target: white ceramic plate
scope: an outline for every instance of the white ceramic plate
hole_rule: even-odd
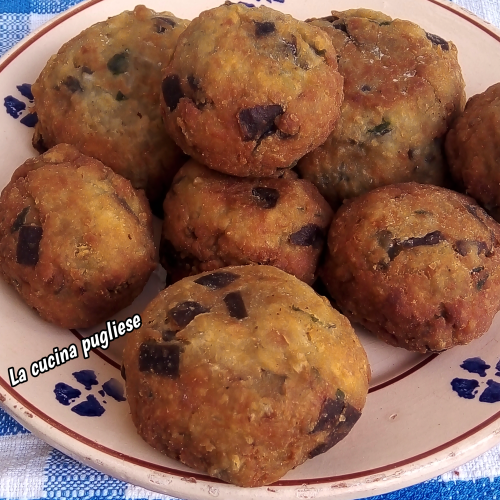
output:
[[[496,337],[500,329],[499,315],[488,333],[468,346],[455,348],[438,356],[421,356],[388,346],[359,331],[371,362],[373,377],[371,389],[363,415],[351,433],[329,452],[306,462],[269,487],[243,489],[223,483],[191,470],[153,450],[138,437],[131,421],[126,402],[118,401],[103,391],[102,384],[112,379],[119,380],[120,340],[114,341],[108,350],[91,354],[87,360],[82,357],[81,337],[101,330],[99,326],[87,332],[70,332],[45,323],[22,302],[14,290],[0,282],[0,401],[5,409],[34,433],[55,447],[86,464],[116,477],[156,491],[191,500],[219,498],[230,500],[316,498],[352,499],[386,492],[425,480],[461,464],[500,442],[500,372],[500,345]],[[500,35],[490,26],[448,2],[433,0],[273,0],[259,0],[252,3],[264,4],[291,14],[300,19],[329,15],[331,9],[365,7],[383,11],[392,16],[415,21],[428,31],[454,41],[457,45],[469,96],[482,91],[500,79]],[[135,5],[135,1],[90,0],[59,16],[26,39],[0,60],[0,97],[10,96],[27,103],[16,86],[33,82],[49,57],[66,41],[91,24]],[[32,130],[21,123],[23,111],[17,119],[0,110],[0,148],[2,155],[0,187],[7,183],[14,169],[35,152],[30,145]],[[202,10],[219,4],[219,0],[193,0],[186,2],[150,0],[148,6],[157,10],[171,10],[179,17],[191,19]],[[34,378],[29,372],[32,363],[71,344],[76,346],[80,356]],[[113,319],[121,319],[140,312],[147,301],[160,289],[162,276],[159,270],[149,282],[146,292],[129,308]],[[82,391],[66,407],[57,400],[54,390],[60,382]],[[88,390],[76,380],[73,373],[92,369],[99,383]],[[11,387],[10,367],[16,375],[21,367],[27,370],[28,380]],[[99,406],[106,411],[97,417],[81,416],[85,411]]]

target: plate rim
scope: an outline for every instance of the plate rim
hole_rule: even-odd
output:
[[[271,485],[255,488],[243,488],[223,482],[199,472],[166,472],[149,467],[148,482],[139,476],[150,462],[132,457],[110,449],[68,428],[37,408],[23,397],[0,375],[0,407],[32,433],[53,447],[86,465],[121,480],[164,494],[185,497],[194,500],[216,497],[221,493],[247,500],[260,500],[264,494],[270,498],[333,498],[337,500],[347,500],[386,493],[407,487],[435,477],[476,457],[500,443],[500,410],[496,413],[466,432],[439,446],[415,456],[395,463],[369,470],[369,474],[354,473],[324,478],[281,480]],[[113,0],[85,0],[58,14],[25,37],[0,58],[0,73],[30,46],[58,25],[89,8],[100,3],[111,3]],[[500,29],[463,7],[444,0],[422,0],[436,5],[458,16],[477,27],[500,43]],[[57,439],[60,435],[66,439],[64,443]]]
[[[261,500],[263,494],[284,492],[283,498],[331,498],[337,500],[349,500],[363,498],[359,494],[367,496],[382,494],[423,482],[462,464],[481,454],[500,442],[500,410],[467,432],[431,450],[398,462],[370,470],[368,474],[360,477],[360,473],[345,474],[331,478],[284,480],[259,488],[244,488],[229,484],[198,472],[163,472],[162,467],[140,459],[127,460],[129,456],[113,450],[107,454],[108,448],[68,428],[40,410],[13,389],[0,376],[0,406],[11,416],[21,423],[36,436],[79,462],[118,479],[161,493],[197,500],[204,500],[208,494],[215,497],[222,493],[246,500]],[[144,472],[146,465],[150,473],[147,481],[138,476],[139,471]],[[71,439],[63,444],[56,438],[62,434]]]

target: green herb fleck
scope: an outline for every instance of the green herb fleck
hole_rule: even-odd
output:
[[[378,125],[373,128],[368,130],[368,132],[372,134],[377,136],[381,136],[391,132],[392,128],[390,126],[390,122],[384,119],[381,124]]]
[[[477,290],[480,291],[481,291],[489,276],[487,273],[486,276],[485,276],[479,280],[478,281],[476,285]]]
[[[118,75],[124,73],[128,70],[129,63],[127,50],[123,52],[116,54],[108,60],[107,66],[113,75]]]
[[[380,26],[384,26],[392,24],[391,23],[391,21],[380,21],[373,19],[369,19],[370,22],[377,24]]]
[[[322,327],[327,328],[336,328],[336,324],[325,323],[318,318],[314,315],[305,311],[298,307],[292,304],[291,308],[293,311],[300,312],[308,316],[313,323],[319,323]]]

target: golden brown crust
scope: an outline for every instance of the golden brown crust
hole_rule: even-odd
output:
[[[49,148],[61,143],[71,143],[84,154],[97,158],[116,172],[130,180],[135,188],[144,189],[153,206],[158,205],[159,209],[171,180],[185,159],[183,153],[166,134],[162,123],[159,102],[161,78],[161,65],[171,57],[178,37],[189,23],[184,20],[178,19],[168,12],[158,13],[138,5],[133,11],[127,11],[90,27],[62,46],[58,53],[51,58],[32,87],[38,120],[33,141],[35,147]]]
[[[435,186],[408,183],[383,187],[354,199],[340,208],[333,220],[328,237],[328,255],[320,275],[342,311],[352,320],[361,323],[383,340],[391,344],[415,351],[438,351],[469,342],[480,336],[488,329],[495,314],[500,307],[500,226],[469,197]]]
[[[324,141],[332,129],[337,118],[342,97],[342,79],[337,70],[336,53],[327,36],[319,29],[267,7],[249,8],[241,4],[228,4],[201,13],[180,37],[172,60],[164,72],[162,99],[162,107],[168,132],[188,155],[218,171],[239,176],[273,176],[278,168],[288,168],[300,157]]]
[[[311,285],[316,276],[316,267],[326,239],[326,234],[333,212],[312,183],[299,179],[250,178],[244,179],[230,176],[213,171],[192,160],[183,166],[176,176],[164,203],[164,217],[160,255],[162,264],[175,279],[176,275],[184,276],[231,265],[239,265],[252,263],[274,265]]]
[[[257,486],[273,482],[309,457],[325,451],[346,435],[357,420],[364,404],[368,388],[369,369],[366,355],[349,322],[303,282],[271,266],[238,266],[183,279],[161,292],[142,314],[143,325],[140,330],[128,335],[124,356],[128,400],[133,420],[140,435],[150,444],[169,456],[220,479],[242,486]]]
[[[363,9],[335,12],[329,18],[310,21],[328,33],[339,55],[339,70],[344,78],[344,101],[341,107],[341,114],[335,129],[324,144],[300,160],[298,168],[302,176],[313,182],[333,207],[338,207],[344,199],[353,197],[382,185],[411,181],[443,185],[447,182],[447,172],[443,148],[444,135],[452,122],[462,111],[465,103],[464,85],[455,45],[425,31],[412,22],[391,18],[381,13]]]
[[[500,139],[499,135],[500,125],[500,83],[491,86],[484,92],[471,97],[467,103],[464,113],[455,121],[446,138],[446,152],[452,174],[461,187],[487,209],[496,220],[500,222]]]
[[[131,303],[142,290],[155,266],[152,232],[152,215],[143,192],[134,190],[129,181],[118,175],[98,161],[82,155],[72,146],[61,144],[38,157],[29,160],[13,173],[11,182],[3,189],[0,199],[0,268],[3,278],[14,286],[26,302],[46,320],[67,328],[81,328],[93,326]]]

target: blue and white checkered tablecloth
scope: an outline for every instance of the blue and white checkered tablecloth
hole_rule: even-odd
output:
[[[103,499],[168,499],[173,498],[157,494],[113,478],[81,464],[66,456],[34,436],[0,409],[0,500],[56,498]],[[500,499],[500,445],[478,458],[450,472],[424,483],[373,498],[377,500],[489,500]],[[56,14],[65,10],[82,0],[0,0],[0,56],[30,33]],[[454,0],[459,4],[496,26],[500,28],[500,0]]]

